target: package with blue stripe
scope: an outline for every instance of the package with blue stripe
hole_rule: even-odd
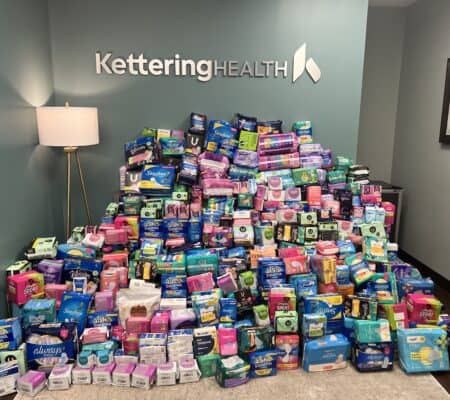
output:
[[[0,350],[16,350],[22,342],[22,330],[19,318],[0,319]]]
[[[434,294],[434,282],[429,278],[403,278],[398,281],[398,294],[400,301],[403,301],[407,294],[413,293],[430,294]]]
[[[250,378],[257,378],[271,376],[276,375],[277,371],[276,366],[276,362],[279,352],[275,350],[260,350],[249,354],[250,372]]]
[[[56,316],[56,299],[31,299],[23,306],[22,313],[22,325],[24,329],[28,328],[31,325],[39,325],[45,323],[50,323],[55,322]]]
[[[137,168],[147,163],[151,163],[156,160],[157,152],[153,150],[155,150],[155,138],[150,136],[142,136],[130,142],[127,142],[124,147],[126,163],[128,168],[131,169]]]
[[[347,366],[347,362],[350,352],[350,343],[346,337],[341,334],[333,334],[322,338],[306,342],[304,346],[303,359],[303,369],[308,372],[313,372],[326,371],[344,368]]]
[[[392,342],[385,342],[383,343],[370,343],[366,344],[360,343],[355,343],[352,348],[352,353],[351,357],[352,363],[359,372],[368,372],[389,370],[393,369],[394,353],[394,346]]]
[[[316,339],[325,336],[327,323],[327,318],[325,314],[304,314],[302,321],[302,334],[305,339]]]
[[[305,313],[312,314],[322,313],[326,315],[327,319],[327,334],[340,333],[343,331],[343,321],[344,309],[343,298],[341,295],[333,294],[320,294],[318,295],[306,297],[304,303]]]
[[[107,327],[109,330],[113,326],[119,325],[118,313],[111,313],[107,311],[96,311],[98,312],[89,313],[87,319],[87,327]]]
[[[427,328],[399,329],[397,332],[398,336],[399,358],[401,367],[408,373],[428,372],[437,371],[449,371],[449,358],[447,346],[447,333],[442,329],[437,327],[435,328]]]
[[[92,299],[91,295],[74,292],[65,292],[62,299],[60,308],[58,312],[57,319],[62,322],[76,322],[77,324],[78,333],[80,336],[86,326],[87,320],[87,316],[90,305]]]
[[[78,341],[76,323],[54,323],[52,324],[43,324],[37,327],[30,327],[27,333],[26,344],[26,350],[27,360],[29,368],[41,370],[48,372],[63,359],[67,362],[72,362],[76,359]]]
[[[316,295],[318,292],[317,276],[314,274],[304,274],[300,275],[294,275],[290,277],[290,283],[295,287],[296,291],[296,295],[298,299],[300,299],[309,296]]]
[[[162,298],[183,298],[187,297],[187,292],[186,275],[180,274],[161,274],[161,280]]]

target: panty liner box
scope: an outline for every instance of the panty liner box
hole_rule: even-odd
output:
[[[76,366],[72,371],[72,383],[75,385],[80,384],[91,384],[92,382],[92,372],[94,368],[95,367],[83,368]]]
[[[344,368],[347,366],[347,361],[350,351],[350,344],[346,337],[341,334],[334,334],[318,339],[306,342],[304,346],[303,363],[303,369],[308,372],[326,371]]]
[[[33,397],[43,389],[45,385],[46,381],[46,374],[41,371],[30,370],[24,375],[17,380],[17,391],[22,394],[26,394]]]
[[[96,366],[93,371],[92,374],[92,383],[94,384],[98,384],[111,385],[112,383],[112,372],[113,372],[115,368],[115,364],[113,363],[106,366],[102,366],[100,367]]]
[[[179,383],[185,383],[196,382],[200,379],[201,373],[196,360],[190,357],[182,357],[179,361],[178,365],[179,371]]]
[[[131,386],[144,389],[150,389],[155,382],[156,378],[156,369],[157,369],[156,365],[137,364],[132,374]]]
[[[132,363],[121,363],[116,366],[112,374],[112,384],[116,386],[131,387],[131,375],[135,368],[136,364]]]
[[[66,364],[64,365],[58,365],[54,366],[49,376],[47,385],[49,390],[65,390],[69,389],[72,382],[72,372],[73,364]]]
[[[16,361],[11,361],[0,365],[0,397],[15,392],[16,386],[16,382],[19,377],[19,369],[18,365]]]
[[[217,361],[216,380],[220,386],[225,387],[234,387],[246,383],[249,379],[250,365],[243,360],[238,356],[233,356]]]
[[[355,343],[352,349],[352,362],[359,372],[367,372],[389,370],[393,369],[394,353],[394,346],[392,342],[387,342],[385,343],[377,343],[365,344]]]
[[[17,362],[19,369],[19,371],[20,375],[24,375],[26,371],[25,344],[23,342],[17,350],[12,350],[6,351],[4,350],[0,351],[0,365],[8,362],[15,361]]]
[[[175,385],[178,375],[177,362],[168,362],[159,365],[157,369],[157,386],[171,385]]]

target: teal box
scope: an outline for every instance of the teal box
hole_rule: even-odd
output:
[[[22,313],[22,324],[25,329],[31,326],[38,326],[44,323],[51,323],[56,321],[56,299],[31,299],[23,306]]]
[[[373,343],[390,342],[391,340],[389,323],[388,320],[380,319],[375,321],[369,320],[356,320],[356,318],[353,322],[356,340],[360,343]]]
[[[449,358],[447,346],[447,333],[442,329],[437,327],[435,328],[397,329],[398,338],[399,358],[401,367],[408,373],[417,373],[439,371],[449,371]]]

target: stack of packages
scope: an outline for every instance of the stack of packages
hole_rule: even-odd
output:
[[[126,165],[120,169],[120,202],[109,204],[99,226],[76,227],[67,243],[58,244],[55,237],[35,239],[26,253],[27,260],[17,262],[8,268],[8,299],[13,317],[2,321],[0,361],[17,360],[0,365],[0,393],[14,390],[16,379],[18,391],[34,394],[46,383],[51,390],[66,389],[72,384],[108,384],[149,388],[152,384],[163,385],[197,381],[201,377],[215,376],[220,386],[229,387],[245,383],[248,379],[274,375],[279,370],[298,369],[302,355],[304,371],[320,371],[346,367],[349,356],[359,371],[391,370],[397,346],[402,367],[408,372],[448,369],[446,333],[447,316],[440,315],[441,305],[433,295],[434,283],[396,257],[396,246],[386,239],[395,217],[395,205],[382,201],[381,187],[369,183],[369,169],[332,153],[313,141],[311,125],[307,120],[295,123],[291,132],[283,133],[281,121],[262,122],[239,114],[234,122],[208,120],[202,114],[192,114],[189,132],[145,128],[139,138],[125,145]]]

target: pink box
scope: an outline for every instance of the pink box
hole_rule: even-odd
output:
[[[189,292],[192,293],[196,291],[209,291],[215,287],[213,276],[214,275],[210,272],[199,274],[200,275],[191,276],[187,278],[187,284]]]
[[[137,365],[132,374],[131,386],[139,388],[150,389],[154,383],[156,378],[156,365],[150,364],[137,364]]]
[[[82,385],[91,384],[92,382],[92,372],[94,367],[84,368],[82,368],[78,366],[77,366],[73,368],[72,373],[72,383],[75,385],[79,384]]]
[[[8,276],[7,281],[8,289],[7,287],[8,300],[18,305],[23,305],[31,299],[36,299],[43,298],[45,293],[44,290],[44,274],[31,270],[26,272],[11,276]]]
[[[237,328],[219,328],[218,333],[219,351],[221,356],[226,356],[235,355],[238,353],[237,332]]]
[[[37,371],[31,370],[17,380],[17,391],[22,394],[26,394],[30,396],[34,396],[38,393],[44,388],[46,381],[46,374],[41,371]]]
[[[101,384],[110,385],[112,382],[112,372],[114,371],[115,367],[115,363],[111,363],[111,364],[104,366],[96,366],[92,372],[92,383],[95,384]]]
[[[100,292],[96,292],[95,295],[95,307],[96,311],[101,311],[112,312],[114,309],[114,299],[113,292],[109,291],[102,291]]]
[[[128,242],[128,234],[127,230],[122,228],[117,229],[113,228],[115,229],[111,229],[105,230],[105,244],[110,245],[127,244]]]
[[[150,332],[150,318],[142,317],[129,317],[126,321],[126,331],[129,333],[133,333],[137,334],[146,333]]]
[[[153,333],[167,333],[169,329],[170,312],[166,311],[161,311],[163,312],[159,312],[155,313],[151,320],[150,328],[150,332]]]
[[[56,308],[59,308],[64,292],[68,290],[68,288],[66,284],[46,284],[44,288],[45,293],[45,297],[51,299],[55,299],[56,301]]]
[[[116,386],[129,387],[131,386],[131,374],[132,374],[134,370],[136,365],[133,363],[124,363],[122,364],[116,365],[116,366],[112,374],[112,384]]]
[[[296,255],[298,256],[288,257],[284,258],[283,260],[285,264],[286,275],[304,274],[309,272],[309,267],[307,261],[307,256],[305,255]]]
[[[432,295],[416,294],[408,294],[406,300],[409,321],[414,322],[418,324],[437,324],[442,307],[442,303],[436,298]]]

